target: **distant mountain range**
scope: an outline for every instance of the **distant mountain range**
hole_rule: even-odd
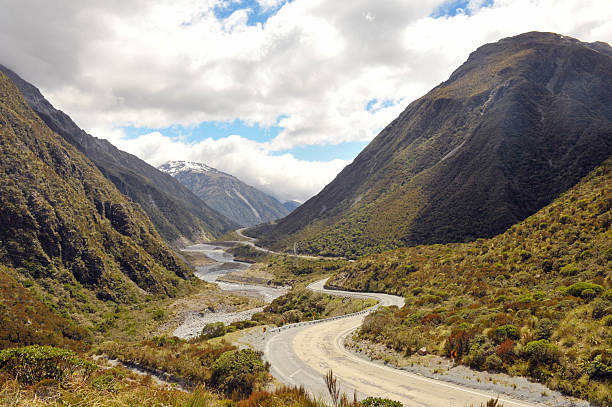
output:
[[[172,176],[196,195],[209,206],[241,226],[251,226],[281,218],[289,214],[299,203],[291,201],[284,204],[273,197],[264,193],[232,176],[201,163],[180,161],[172,161],[158,167],[158,169]]]
[[[584,43],[572,38],[550,33],[531,32],[480,47],[446,81],[409,105],[403,113],[389,125],[323,190],[281,221],[246,231],[270,247],[288,249],[296,242],[299,251],[352,257],[402,246],[467,241],[496,235],[550,203],[612,154],[612,48],[606,43]]]
[[[118,149],[107,141],[93,137],[81,129],[63,112],[54,108],[44,97],[37,88],[25,81],[8,68],[0,65],[0,71],[4,72],[17,87],[29,105],[51,129],[87,156],[120,191],[141,205],[161,235],[169,242],[177,246],[181,246],[187,243],[213,239],[238,226],[208,206],[176,180],[136,157]]]

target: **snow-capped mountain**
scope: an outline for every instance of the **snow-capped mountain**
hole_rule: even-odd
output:
[[[232,175],[217,170],[202,163],[181,161],[171,161],[160,166],[159,170],[167,173],[179,181],[212,208],[242,226],[251,226],[281,218],[287,215],[290,211],[280,202],[274,198],[241,181]]]

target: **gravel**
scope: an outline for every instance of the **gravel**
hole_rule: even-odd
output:
[[[203,313],[199,312],[190,312],[186,314],[184,322],[173,332],[173,335],[183,339],[190,339],[198,336],[206,324],[216,322],[222,322],[227,325],[237,321],[250,320],[253,314],[263,311],[263,307],[259,307],[243,311],[235,312],[207,312]]]

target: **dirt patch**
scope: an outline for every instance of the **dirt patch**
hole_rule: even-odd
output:
[[[216,262],[201,252],[186,250],[182,250],[181,253],[182,256],[191,266],[196,267],[211,264]]]
[[[258,285],[273,286],[274,285],[274,275],[265,270],[265,267],[261,264],[254,264],[247,269],[226,274],[217,278],[217,281],[246,284]]]

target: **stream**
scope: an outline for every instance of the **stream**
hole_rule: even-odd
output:
[[[218,278],[226,274],[245,270],[251,267],[249,263],[236,261],[233,255],[223,251],[232,245],[224,244],[198,244],[183,249],[189,252],[199,252],[216,261],[216,263],[196,267],[195,275],[202,280],[217,284],[221,290],[231,292],[238,295],[257,296],[261,298],[267,303],[287,293],[287,288],[276,288],[267,286],[250,284],[219,282]],[[183,323],[172,333],[177,337],[188,339],[198,336],[206,324],[214,322],[221,322],[228,324],[237,321],[250,319],[254,313],[261,312],[264,307],[259,307],[243,311],[235,312],[191,312],[187,314]]]

